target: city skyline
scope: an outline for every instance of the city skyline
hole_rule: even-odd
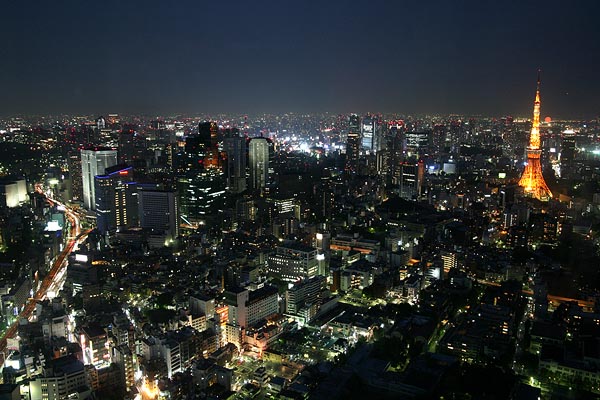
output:
[[[307,4],[292,6],[274,3],[214,5],[179,4],[177,8],[155,2],[148,5],[107,3],[83,7],[76,3],[30,7],[19,4],[8,5],[1,19],[0,33],[8,40],[2,51],[4,72],[0,78],[2,114],[99,113],[104,109],[122,113],[187,113],[348,112],[355,110],[417,114],[525,115],[533,88],[530,82],[541,66],[544,83],[544,118],[597,118],[600,87],[594,75],[600,63],[598,34],[593,17],[598,6],[589,2],[566,6],[558,2],[514,4],[445,4],[437,1],[426,5],[329,2],[325,5]]]

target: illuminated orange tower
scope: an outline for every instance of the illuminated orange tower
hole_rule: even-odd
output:
[[[519,183],[519,186],[523,187],[526,195],[545,201],[553,196],[543,177],[540,159],[541,152],[540,147],[540,133],[539,129],[540,117],[540,79],[538,70],[537,90],[534,103],[533,120],[530,136],[529,145],[527,149],[527,162]]]

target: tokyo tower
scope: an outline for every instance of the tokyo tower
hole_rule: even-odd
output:
[[[540,119],[540,79],[538,70],[537,90],[534,103],[533,120],[530,136],[529,145],[527,149],[527,162],[519,182],[519,186],[523,187],[526,195],[533,197],[539,200],[546,201],[553,196],[543,177],[540,159],[541,152],[540,147],[540,133],[539,129]]]

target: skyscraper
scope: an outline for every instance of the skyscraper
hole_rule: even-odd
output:
[[[236,129],[232,129],[224,139],[223,144],[227,159],[225,164],[226,168],[227,186],[228,191],[235,193],[243,192],[246,188],[246,152],[247,144],[245,138],[239,136],[239,131]]]
[[[133,129],[135,127],[128,127],[120,131],[118,137],[118,152],[121,163],[127,164],[133,166],[139,161],[145,162],[144,158],[146,154],[147,141],[146,138]]]
[[[167,240],[176,238],[179,234],[179,218],[177,197],[174,191],[146,189],[138,190],[138,198],[140,226],[143,228],[152,229],[158,232],[164,232]]]
[[[210,219],[215,219],[222,203],[218,200],[225,191],[225,181],[221,165],[221,159],[218,149],[217,137],[218,125],[214,122],[206,122],[199,123],[198,133],[186,137],[184,150],[177,158],[177,180],[179,212],[182,220],[190,224],[205,223]]]
[[[69,179],[71,180],[72,192],[72,198],[78,200],[83,200],[83,190],[82,185],[83,181],[82,176],[82,161],[80,153],[73,152],[70,153],[67,161],[69,170]]]
[[[250,139],[249,152],[250,184],[251,189],[256,190],[262,190],[267,187],[269,166],[269,144],[266,138],[259,137]]]
[[[540,159],[541,152],[540,147],[540,133],[539,129],[540,121],[539,122],[541,101],[540,100],[540,79],[538,73],[537,89],[534,104],[533,118],[529,144],[527,151],[527,162],[519,183],[519,186],[523,187],[526,195],[542,200],[548,200],[552,194],[546,183],[542,174]]]
[[[576,175],[575,166],[576,142],[575,131],[568,129],[570,130],[565,130],[562,134],[561,148],[560,155],[560,174],[561,178],[565,178],[569,179]]]
[[[204,145],[205,153],[204,166],[207,168],[214,168],[219,167],[220,163],[219,156],[217,138],[219,128],[216,122],[211,121],[200,122],[198,129],[198,135],[200,143]]]
[[[118,165],[106,169],[106,174],[95,176],[95,205],[97,217],[97,224],[99,231],[103,234],[107,232],[112,231],[119,227],[135,225],[137,221],[138,210],[136,185],[133,181],[133,168],[125,165]]]
[[[418,198],[421,194],[424,175],[424,163],[421,159],[417,164],[406,162],[400,165],[400,197],[406,199],[411,199]]]
[[[363,118],[361,126],[361,145],[362,149],[368,152],[375,151],[376,149],[375,144],[376,132],[376,128],[377,122],[375,118],[369,115]]]
[[[193,173],[191,172],[177,178],[177,184],[179,200],[180,214],[183,221],[194,224],[197,223],[204,223],[211,219],[219,218],[218,216],[219,210],[223,208],[222,196],[225,192],[225,183],[223,175],[216,169],[208,169]]]
[[[118,163],[116,150],[109,148],[95,147],[93,148],[81,150],[81,160],[82,182],[84,207],[91,210],[95,210],[95,192],[94,177],[97,175],[104,175],[106,168],[116,165]]]
[[[355,114],[351,114],[349,118],[349,123],[347,139],[346,152],[346,170],[350,172],[357,172],[359,163],[360,149],[361,142],[360,133],[360,120],[359,116]]]

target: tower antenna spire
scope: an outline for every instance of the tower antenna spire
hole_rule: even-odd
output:
[[[541,104],[540,95],[540,69],[538,69],[537,87],[534,104],[532,124],[528,149],[527,150],[527,162],[519,183],[519,186],[523,187],[525,193],[540,200],[547,200],[553,196],[545,181],[542,173],[542,169],[540,161],[541,153],[540,144],[541,146],[540,133],[540,108]]]

